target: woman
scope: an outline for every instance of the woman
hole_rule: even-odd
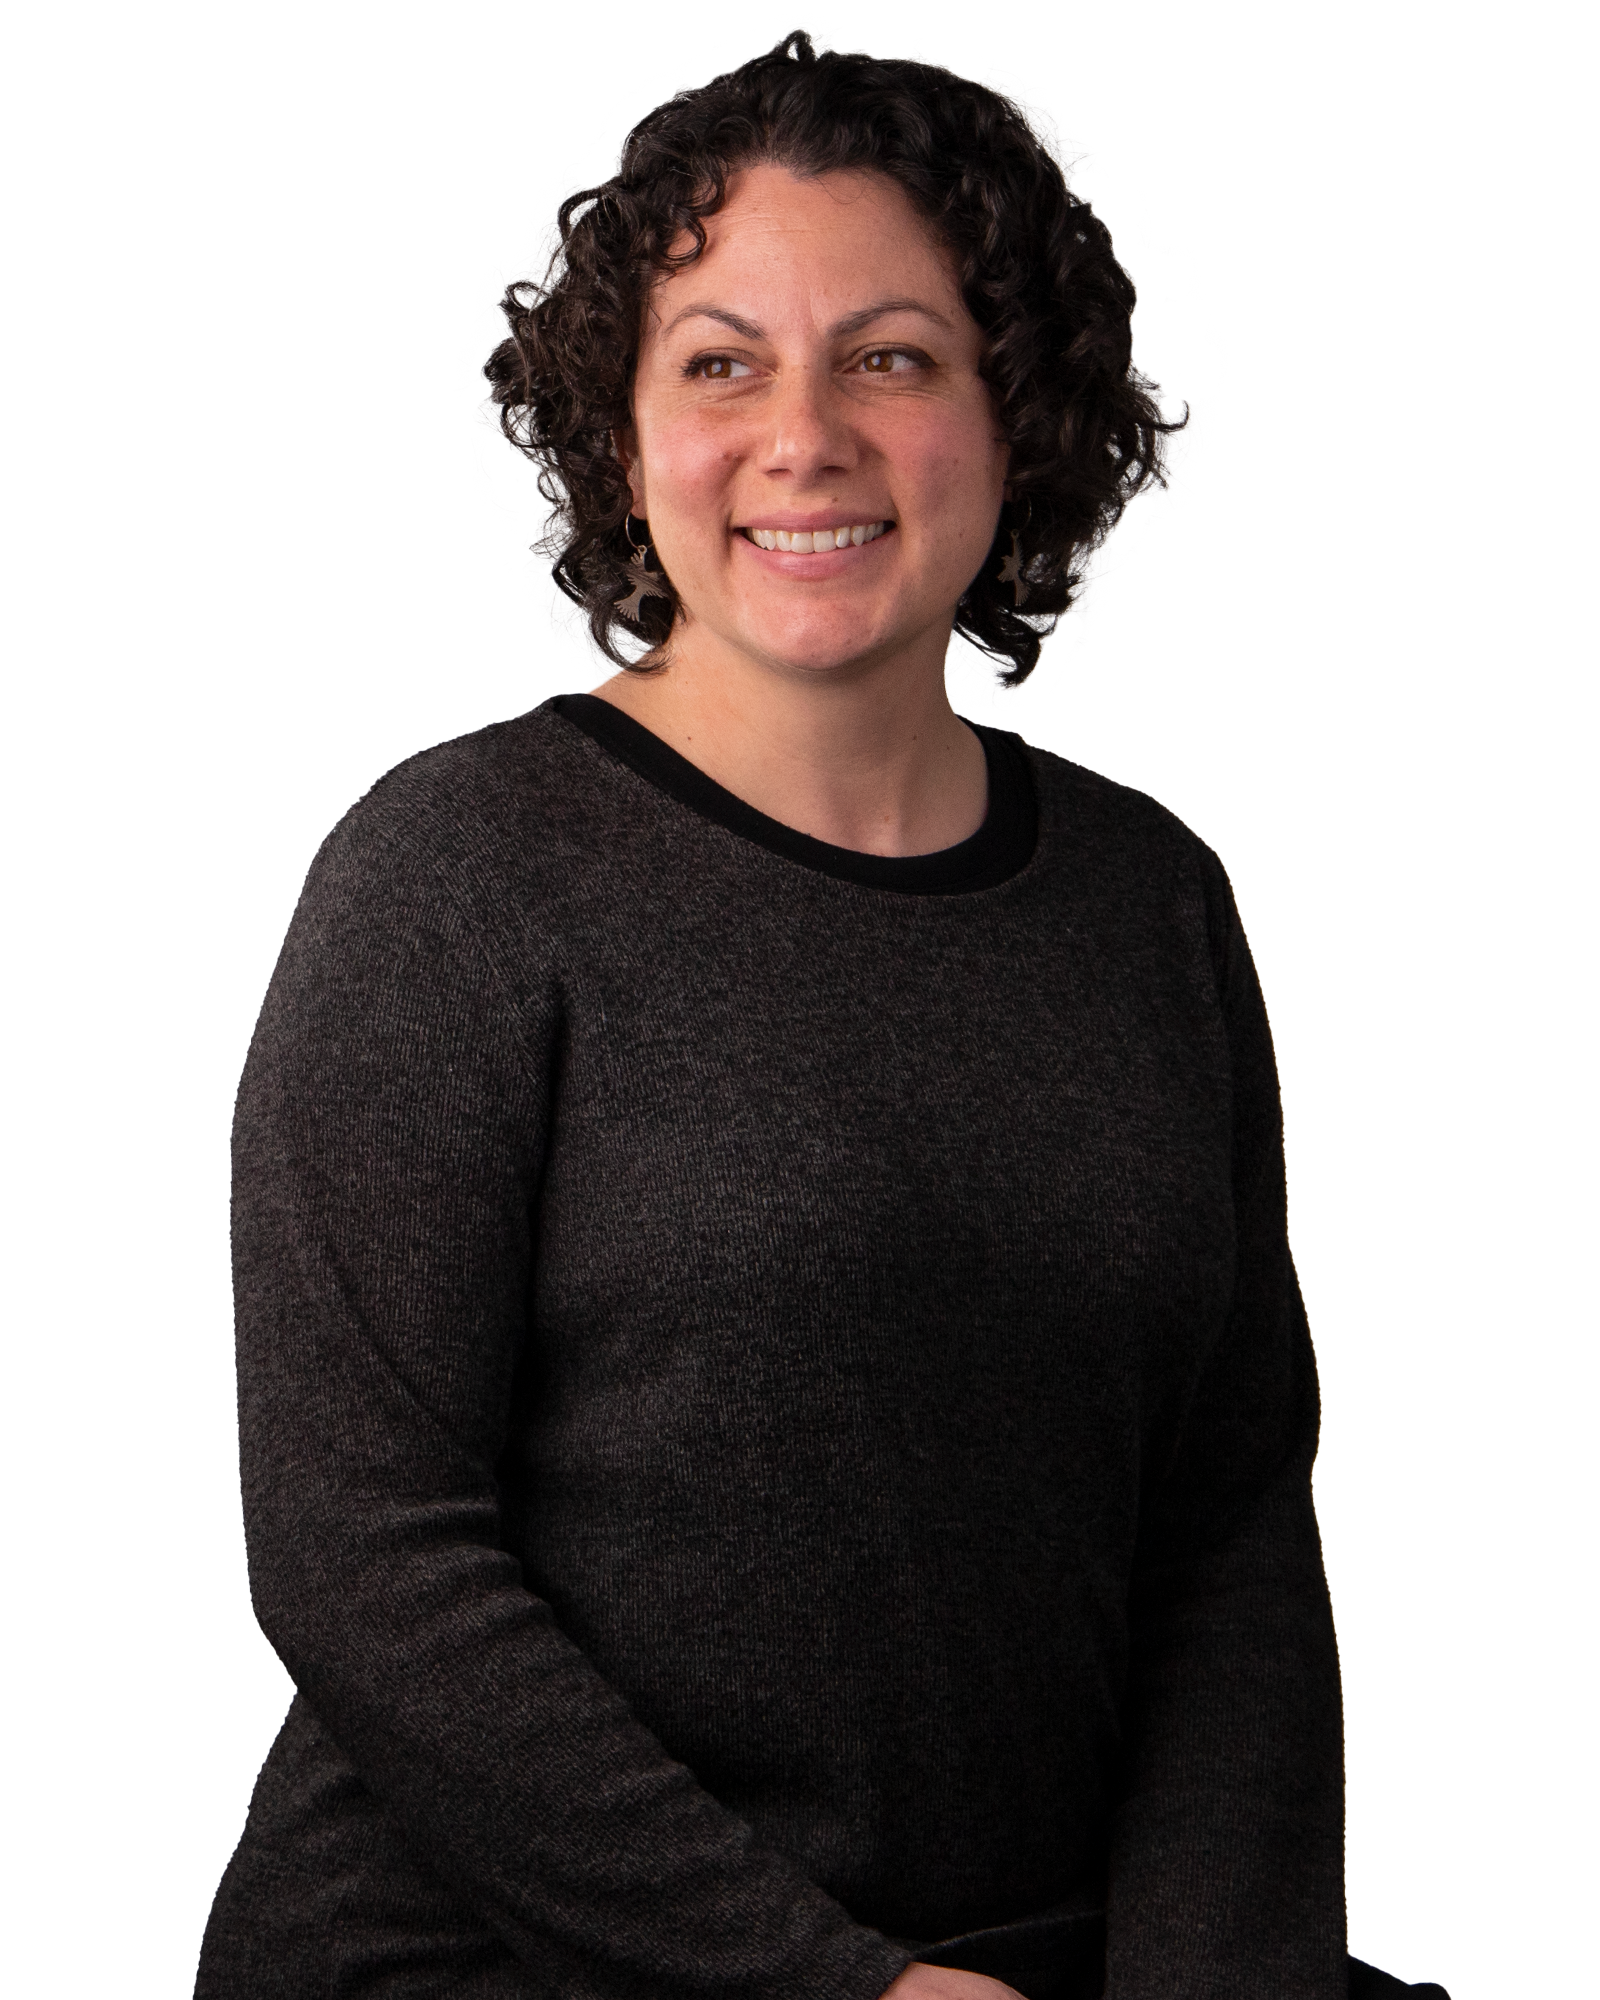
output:
[[[400,766],[348,815],[316,860],[256,1033],[239,1100],[235,1229],[246,1516],[258,1614],[299,1686],[207,1930],[200,1994],[816,1996],[934,2000],[1216,1994],[1297,2000],[1399,1988],[1345,1961],[1339,1680],[1309,1484],[1318,1416],[1313,1362],[1286,1244],[1277,1092],[1264,1010],[1224,874],[1211,852],[1153,803],[951,713],[942,674],[952,628],[1026,675],[1098,539],[1160,467],[1163,421],[1128,357],[1132,290],[1106,235],[1008,104],[939,70],[813,52],[804,36],[657,111],[631,135],[617,179],[566,204],[554,282],[508,295],[512,335],[489,366],[508,432],[536,458],[560,523],[556,575],[622,673]]]

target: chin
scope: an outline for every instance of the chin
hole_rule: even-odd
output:
[[[875,620],[834,616],[823,620],[801,620],[748,631],[747,649],[783,670],[820,676],[843,672],[914,640],[911,633],[900,634]]]

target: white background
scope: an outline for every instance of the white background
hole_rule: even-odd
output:
[[[176,1829],[176,1036],[172,811],[176,794],[176,14],[129,5],[14,15],[6,49],[6,518],[10,575],[6,1008],[6,1477],[8,1576],[4,1981],[11,1993],[122,1999],[173,1992]],[[1450,7],[1450,452],[1448,820],[1448,1315],[1456,1320],[1463,1438],[1593,1438],[1600,1433],[1594,1278],[1596,1055],[1590,798],[1596,727],[1589,333],[1594,285],[1585,216],[1592,84],[1568,9]]]

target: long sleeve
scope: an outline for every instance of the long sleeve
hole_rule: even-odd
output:
[[[252,1588],[259,1619],[306,1700],[413,1849],[468,1901],[527,1969],[530,1992],[577,1995],[872,1997],[897,1975],[908,1955],[849,1914],[671,1758],[528,1586],[501,1530],[496,1476],[516,1373],[526,1362],[534,1220],[561,1046],[560,981],[554,971],[505,977],[503,941],[490,936],[445,862],[387,819],[380,795],[356,810],[321,852],[295,916],[249,1055],[236,1118],[234,1235],[243,1476]]]
[[[1113,1829],[1108,1916],[1108,2000],[1343,2000],[1344,1989],[1342,1721],[1337,1657],[1310,1488],[1319,1417],[1315,1364],[1287,1242],[1281,1119],[1274,1058],[1259,986],[1225,876],[1212,862],[1206,895],[1233,1089],[1234,1297],[1224,1330],[1202,1373],[1165,1465],[1155,1467],[1143,1515],[1131,1606],[1131,1644],[1122,1789]]]

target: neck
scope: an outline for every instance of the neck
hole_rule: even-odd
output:
[[[689,645],[675,646],[669,664],[650,674],[620,673],[594,691],[646,727],[722,786],[767,816],[829,844],[886,857],[935,852],[968,838],[983,822],[987,801],[986,764],[980,740],[952,712],[945,689],[943,643],[859,670],[784,670],[732,653]]]

